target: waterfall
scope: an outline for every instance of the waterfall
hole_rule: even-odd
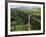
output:
[[[31,16],[32,15],[29,15],[28,20],[28,29],[30,32],[31,28],[30,22]]]

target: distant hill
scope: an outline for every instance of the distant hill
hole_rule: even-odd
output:
[[[41,8],[40,7],[32,6],[34,7],[23,6],[19,6],[21,7],[12,8],[10,9],[16,10],[14,9],[25,10],[30,10],[37,11],[41,11]]]

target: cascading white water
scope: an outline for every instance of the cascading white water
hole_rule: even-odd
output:
[[[32,15],[29,15],[28,20],[28,29],[30,32],[31,28],[30,22],[31,16]]]

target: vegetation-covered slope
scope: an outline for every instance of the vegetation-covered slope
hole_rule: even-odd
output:
[[[26,9],[28,10],[23,10],[15,8],[11,8],[11,31],[28,31],[28,25],[27,27],[28,21],[28,16],[30,15],[32,15],[30,16],[35,18],[39,20],[40,21],[41,20],[40,17],[41,19],[41,14],[39,10],[35,11],[34,10],[30,10]],[[40,22],[36,21],[38,20],[33,19],[32,17],[31,19],[31,23],[30,21],[31,29],[32,30],[40,30]]]

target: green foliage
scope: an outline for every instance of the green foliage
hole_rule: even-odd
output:
[[[28,30],[28,26],[24,25],[20,24],[22,25],[17,25],[11,28],[11,31],[27,31]]]
[[[32,18],[31,30],[40,30],[41,29],[40,26],[41,26],[40,23],[33,19]]]
[[[27,16],[32,15],[32,17],[34,17],[38,19],[41,20],[40,17],[41,14],[40,11],[36,11],[28,10],[23,10],[15,9],[11,9],[11,31],[27,31],[28,30],[28,26],[25,26],[29,23],[24,21],[29,17]],[[31,30],[40,30],[40,23],[37,21],[32,19]],[[37,16],[38,17],[36,17],[36,16]]]

